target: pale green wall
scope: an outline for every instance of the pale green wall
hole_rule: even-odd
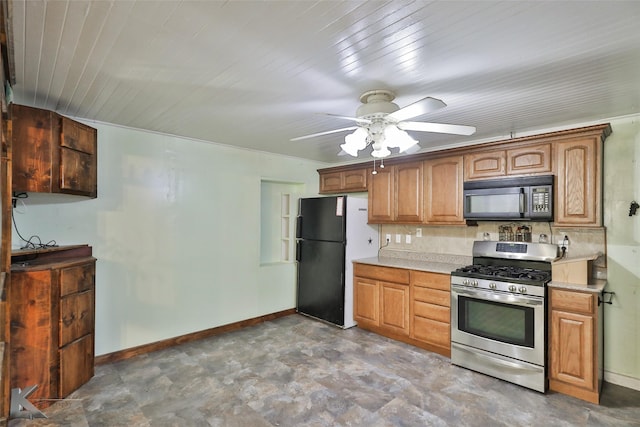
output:
[[[634,217],[629,217],[629,206],[631,201],[635,200],[640,203],[640,115],[629,118],[611,121],[613,132],[605,143],[604,168],[604,222],[607,229],[607,259],[609,290],[616,293],[612,305],[605,305],[605,372],[616,377],[611,380],[640,389],[640,211]]]
[[[92,245],[97,262],[96,293],[96,354],[99,355],[295,307],[295,263],[260,266],[260,179],[303,183],[308,195],[317,195],[318,179],[316,170],[326,164],[244,150],[97,123],[88,123],[98,129],[98,199],[50,203],[53,198],[34,195],[16,210],[16,221],[23,237],[38,234],[44,242],[53,238],[60,244],[88,243]],[[13,236],[14,246],[19,243],[14,230]]]

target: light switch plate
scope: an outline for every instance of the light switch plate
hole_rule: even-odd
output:
[[[405,240],[406,244],[410,244],[411,242],[411,236],[410,234],[406,234],[406,236]]]
[[[402,240],[401,239],[402,235],[400,234],[396,234],[396,237],[395,242],[398,244],[400,244]]]
[[[416,237],[422,237],[422,228],[416,228]]]

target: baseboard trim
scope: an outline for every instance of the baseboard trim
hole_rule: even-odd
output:
[[[214,336],[265,322],[290,315],[295,314],[296,310],[294,308],[261,316],[233,323],[164,340],[142,345],[110,353],[95,357],[94,361],[95,365],[100,365],[128,359],[136,356],[161,350],[182,344]]]
[[[618,385],[622,386],[639,391],[640,391],[640,379],[619,374],[613,373],[614,372],[604,371],[604,380],[609,383]]]

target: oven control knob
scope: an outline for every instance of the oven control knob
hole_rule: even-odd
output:
[[[519,288],[519,292],[525,294],[527,293],[527,288],[523,286]]]
[[[517,286],[513,285],[509,285],[508,290],[511,292],[516,292],[517,290]]]
[[[496,289],[497,285],[493,282],[492,281],[489,285],[489,288],[492,289]]]
[[[474,287],[478,287],[478,283],[479,284],[477,280],[474,280],[472,284]]]
[[[462,283],[464,284],[462,285],[467,285],[469,284],[469,280],[468,279],[464,279]]]

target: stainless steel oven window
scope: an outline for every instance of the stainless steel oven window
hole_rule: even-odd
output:
[[[533,308],[523,306],[476,299],[463,296],[458,296],[458,329],[467,333],[506,343],[532,348],[535,346],[535,313]]]

